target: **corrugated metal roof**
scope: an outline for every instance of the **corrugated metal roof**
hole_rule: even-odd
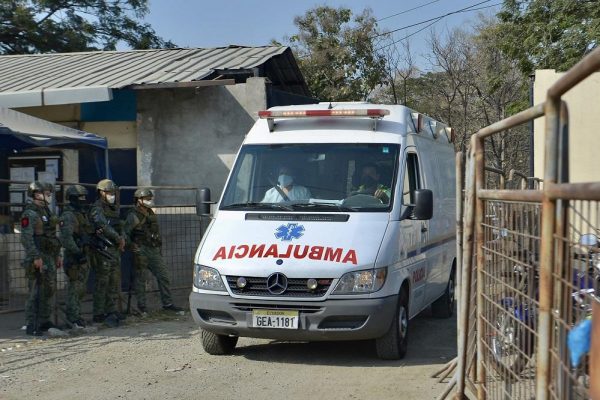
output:
[[[216,70],[228,70],[249,69],[260,66],[273,57],[283,54],[289,48],[284,46],[245,47],[230,46],[218,48],[188,48],[124,51],[91,52],[0,56],[0,92],[14,92],[40,89],[97,86],[103,86],[115,89],[137,84],[184,82],[204,79]]]

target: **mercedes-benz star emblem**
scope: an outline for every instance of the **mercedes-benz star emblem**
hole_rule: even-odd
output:
[[[288,278],[283,274],[278,272],[270,275],[267,279],[267,289],[270,293],[274,295],[278,295],[282,294],[286,291],[288,284]]]

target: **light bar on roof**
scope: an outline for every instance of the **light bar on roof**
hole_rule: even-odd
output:
[[[381,118],[390,113],[388,109],[340,109],[336,110],[332,109],[326,110],[299,110],[277,111],[259,111],[258,115],[261,118],[299,118],[322,117],[362,117]]]
[[[383,118],[385,116],[390,114],[390,111],[386,109],[343,109],[309,110],[297,110],[275,111],[259,111],[258,114],[259,118],[263,119],[267,119],[271,133],[274,129],[274,118],[303,118],[326,117],[366,117],[374,120]],[[373,130],[377,127],[374,123]]]

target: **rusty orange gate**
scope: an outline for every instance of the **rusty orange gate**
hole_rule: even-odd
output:
[[[600,182],[569,183],[568,106],[561,98],[568,91],[600,68],[600,49],[596,49],[565,74],[549,89],[545,102],[482,129],[472,136],[470,149],[466,162],[461,274],[458,331],[458,352],[455,397],[462,399],[467,391],[479,399],[590,399],[591,376],[600,381],[600,369],[589,362],[588,356],[581,357],[577,366],[572,364],[567,343],[573,328],[592,316],[592,307],[598,307],[598,284],[600,265]],[[487,174],[494,171],[486,165],[486,140],[499,133],[541,117],[545,117],[545,162],[543,179],[537,189],[513,190],[488,188]]]

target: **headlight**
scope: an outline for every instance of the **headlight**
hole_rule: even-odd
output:
[[[385,281],[387,273],[387,267],[382,268],[350,272],[343,275],[340,279],[335,289],[332,294],[360,294],[376,292],[382,287]]]
[[[221,291],[225,291],[226,289],[224,284],[219,273],[216,269],[196,264],[194,268],[194,276],[193,278],[194,286],[199,289]]]

